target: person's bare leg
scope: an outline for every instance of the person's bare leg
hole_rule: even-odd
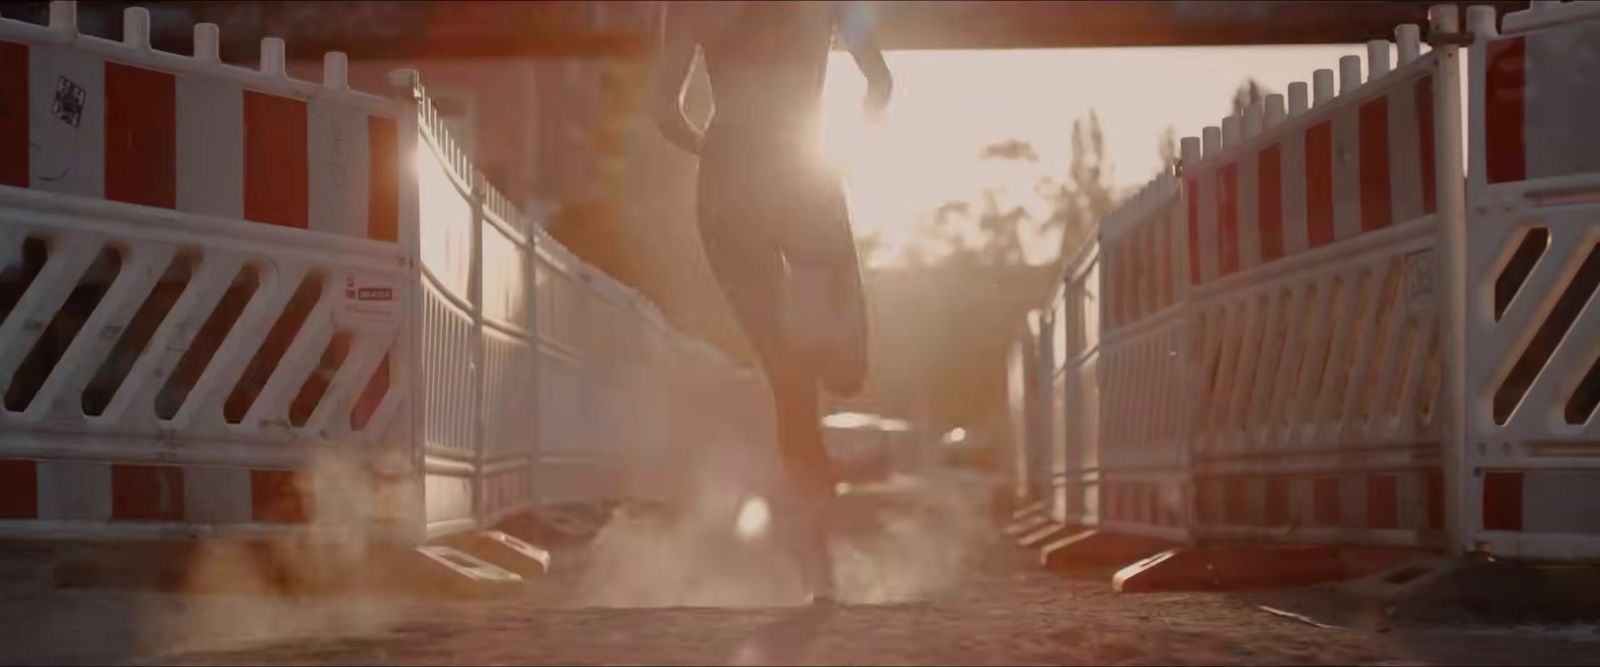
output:
[[[816,376],[802,365],[792,362],[779,362],[770,372],[776,410],[779,444],[789,488],[788,509],[791,540],[808,592],[815,599],[832,599],[834,595],[832,563],[828,547],[830,505],[834,495],[831,466],[822,440],[820,406]]]
[[[743,192],[740,181],[725,161],[711,160],[703,164],[699,201],[702,237],[711,267],[736,317],[758,355],[770,385],[776,421],[778,447],[787,487],[774,505],[778,534],[805,578],[808,594],[818,590],[830,593],[832,578],[826,551],[826,528],[822,513],[832,492],[832,478],[821,432],[818,386],[814,368],[784,351],[782,323],[784,266],[771,237],[745,199],[729,194]],[[718,145],[713,136],[707,151],[716,157]]]

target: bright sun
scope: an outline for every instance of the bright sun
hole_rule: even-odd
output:
[[[928,224],[933,211],[946,202],[977,202],[986,190],[1003,190],[1002,207],[1041,205],[1032,188],[1041,177],[1063,178],[1068,170],[1072,122],[1097,110],[1112,168],[1111,185],[1120,191],[1141,185],[1160,168],[1156,138],[1170,124],[1182,136],[1198,135],[1202,127],[1219,123],[1237,86],[1248,76],[1279,93],[1317,68],[1333,66],[1340,56],[1361,53],[1361,45],[1307,46],[1033,49],[978,51],[895,51],[885,54],[895,78],[895,91],[883,124],[870,126],[861,107],[866,84],[848,53],[832,53],[824,92],[823,137],[825,155],[844,175],[856,235],[877,237],[877,252],[862,260],[869,266],[895,266],[913,247],[931,260],[947,250],[952,238],[971,247],[984,238],[972,219],[957,220],[935,235]],[[1027,262],[1049,262],[1060,248],[1057,240],[1037,229],[1025,229],[1021,241]],[[1037,155],[1037,163],[979,159],[986,146],[1011,140],[1028,143]]]
[[[876,237],[877,256],[862,259],[871,266],[897,265],[906,251],[915,245],[927,255],[938,256],[924,226],[938,205],[953,201],[970,201],[985,187],[1006,184],[1025,191],[1037,177],[1037,168],[1005,169],[977,158],[992,132],[1004,132],[981,119],[983,108],[970,106],[965,110],[972,117],[960,119],[962,110],[947,103],[958,100],[929,99],[916,84],[927,64],[949,68],[963,59],[932,53],[921,53],[911,68],[903,54],[891,54],[891,66],[897,66],[896,91],[885,116],[876,123],[869,121],[862,107],[866,84],[847,53],[831,57],[824,99],[822,136],[824,156],[844,177],[855,235]],[[975,229],[955,232],[969,241],[978,236]],[[932,55],[937,62],[922,63]]]

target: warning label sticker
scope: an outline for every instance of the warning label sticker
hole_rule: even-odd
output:
[[[58,80],[52,107],[52,113],[59,121],[75,128],[79,126],[86,102],[86,89],[62,75]]]
[[[345,274],[342,303],[339,313],[342,320],[357,321],[388,325],[398,322],[400,303],[400,285],[398,276],[352,271]]]
[[[1439,296],[1436,291],[1437,273],[1436,259],[1433,250],[1427,249],[1409,253],[1405,258],[1405,280],[1407,309],[1410,314],[1417,314],[1435,312]]]

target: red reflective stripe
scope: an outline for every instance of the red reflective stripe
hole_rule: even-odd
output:
[[[1334,239],[1333,206],[1331,121],[1325,121],[1307,129],[1305,139],[1305,162],[1308,233],[1309,246],[1314,248],[1330,242]]]
[[[1427,487],[1427,527],[1431,529],[1443,529],[1445,521],[1445,493],[1442,473],[1435,471],[1428,473],[1426,481]]]
[[[1520,531],[1523,527],[1523,474],[1519,472],[1486,472],[1483,477],[1482,516],[1484,530],[1495,531]]]
[[[1424,214],[1430,214],[1436,211],[1437,205],[1435,163],[1435,130],[1433,100],[1433,79],[1430,74],[1418,82],[1414,91],[1419,135],[1419,152],[1421,157],[1423,208]]]
[[[28,91],[29,75],[29,48],[24,44],[0,41],[0,185],[27,187],[29,183],[29,96]]]
[[[1314,479],[1312,484],[1313,496],[1313,518],[1312,525],[1323,527],[1334,527],[1340,525],[1342,516],[1340,490],[1341,480],[1336,477]]]
[[[1279,526],[1289,524],[1292,518],[1290,510],[1289,483],[1288,477],[1274,476],[1267,479],[1266,488],[1265,525],[1270,526]]]
[[[1143,242],[1143,229],[1136,229],[1129,235],[1127,253],[1129,261],[1129,300],[1130,320],[1136,320],[1144,315],[1143,285],[1144,281]]]
[[[1119,239],[1114,245],[1115,254],[1117,262],[1117,290],[1116,294],[1117,320],[1119,324],[1128,321],[1128,300],[1129,264],[1126,239]]]
[[[1490,41],[1487,45],[1484,122],[1486,130],[1486,173],[1488,183],[1494,183],[1525,180],[1526,173],[1524,111],[1525,95],[1525,43],[1522,37]]]
[[[171,74],[107,61],[105,68],[105,178],[104,195],[106,199],[156,207],[173,208],[176,202],[176,115],[175,78]]]
[[[37,476],[36,463],[31,460],[0,460],[0,518],[15,519],[36,519],[38,510],[37,497]]]
[[[244,170],[244,218],[252,221],[304,229],[308,227],[309,195],[306,103],[299,100],[245,90],[243,94]]]
[[[369,176],[368,237],[380,241],[398,241],[399,178],[398,137],[397,123],[392,119],[376,116],[368,116]]]
[[[314,510],[314,498],[302,490],[302,484],[298,483],[299,473],[291,470],[250,470],[251,511],[252,521],[259,523],[284,524],[295,524],[308,523],[312,518]]]
[[[1115,279],[1114,283],[1115,291],[1114,299],[1115,321],[1118,325],[1126,321],[1127,303],[1127,281],[1128,263],[1126,259],[1126,245],[1124,241],[1120,240],[1113,244],[1113,257],[1115,264]]]
[[[1398,514],[1398,488],[1396,476],[1380,474],[1367,476],[1366,502],[1367,506],[1367,528],[1376,529],[1391,529],[1399,527]]]
[[[1173,255],[1171,245],[1171,234],[1170,217],[1164,209],[1160,219],[1157,233],[1159,282],[1158,291],[1158,306],[1163,308],[1170,303],[1172,296],[1172,269]]]
[[[1185,190],[1184,195],[1187,205],[1188,243],[1189,271],[1192,285],[1197,285],[1201,283],[1200,271],[1199,248],[1198,192],[1196,179],[1190,178],[1185,180]]]
[[[1151,266],[1151,296],[1153,304],[1153,310],[1157,310],[1164,306],[1166,287],[1166,261],[1165,222],[1164,218],[1158,221],[1157,226],[1151,228],[1148,235],[1149,255]]]
[[[1217,243],[1219,275],[1227,275],[1238,271],[1240,262],[1238,236],[1238,165],[1235,163],[1226,165],[1218,169],[1216,181],[1216,195],[1218,230]]]
[[[180,467],[153,465],[111,465],[111,517],[119,520],[180,521],[185,518],[184,485],[184,469]]]
[[[1258,206],[1259,234],[1262,262],[1266,263],[1283,256],[1283,214],[1281,188],[1281,147],[1275,144],[1262,149],[1258,155]]]
[[[1106,243],[1104,254],[1105,267],[1104,290],[1104,296],[1106,303],[1107,324],[1114,327],[1118,321],[1120,307],[1118,302],[1119,294],[1120,266],[1117,255],[1117,243]]]
[[[1156,237],[1158,230],[1154,224],[1148,224],[1141,230],[1141,255],[1145,273],[1142,281],[1143,287],[1143,301],[1147,313],[1152,313],[1159,309],[1159,258],[1157,254],[1157,241]]]
[[[1242,476],[1230,476],[1225,479],[1223,492],[1224,496],[1224,524],[1229,525],[1245,525],[1249,523],[1250,510],[1247,493],[1247,478]]]
[[[1374,230],[1389,226],[1392,222],[1388,143],[1388,100],[1386,96],[1380,96],[1361,104],[1359,111],[1359,151],[1360,221],[1362,230]]]

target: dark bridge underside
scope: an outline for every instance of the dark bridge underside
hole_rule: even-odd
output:
[[[272,2],[112,2],[79,4],[81,31],[119,39],[122,7],[139,5],[151,8],[155,47],[184,54],[190,51],[190,25],[201,20],[220,25],[225,59],[248,62],[256,56],[260,36],[280,36],[287,40],[292,58],[339,50],[358,58],[416,58],[633,55],[650,48],[661,4],[656,2],[489,2],[481,1],[331,2],[288,0]],[[1429,2],[1321,0],[1311,1],[1168,2],[1123,0],[1093,1],[879,1],[880,35],[890,49],[961,49],[1345,43],[1389,37],[1398,23],[1425,23]],[[0,14],[43,23],[46,15],[45,2],[0,3]],[[1489,2],[1503,12],[1525,7],[1528,2]]]

